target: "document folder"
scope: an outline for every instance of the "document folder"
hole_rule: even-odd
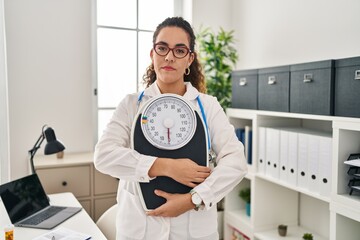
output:
[[[330,136],[326,137],[321,135],[319,145],[319,173],[320,185],[319,190],[320,188],[320,194],[324,196],[330,197],[331,193],[332,175],[332,137]]]
[[[288,169],[289,149],[289,132],[286,130],[280,130],[280,157],[279,168],[280,166],[279,173],[279,177],[281,181],[287,182],[288,178]]]
[[[258,128],[259,132],[259,145],[258,143],[259,151],[257,164],[258,169],[258,172],[262,174],[265,174],[266,154],[266,128],[264,127],[260,127]]]
[[[293,185],[296,186],[297,184],[297,175],[298,171],[297,167],[298,157],[298,133],[294,131],[289,131],[289,136],[288,153],[289,158],[288,159],[288,183]]]

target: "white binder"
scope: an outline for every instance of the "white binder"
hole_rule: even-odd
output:
[[[280,149],[280,129],[268,128],[266,130],[266,164],[265,171],[266,175],[274,178],[279,179],[279,169]]]
[[[320,136],[311,134],[309,134],[308,136],[307,134],[308,142],[308,172],[307,176],[308,180],[308,189],[313,192],[315,193],[319,193],[320,182],[319,173],[319,146]]]
[[[264,127],[260,127],[258,128],[259,132],[259,138],[258,149],[259,147],[258,158],[257,163],[258,173],[265,174],[265,170],[266,158],[265,159],[266,153],[266,128]]]
[[[280,152],[279,171],[279,179],[282,181],[287,182],[288,178],[288,173],[289,169],[288,169],[289,149],[289,131],[285,130],[281,129],[283,130],[280,130]]]
[[[297,186],[297,177],[298,169],[297,171],[298,153],[298,133],[295,131],[289,131],[288,136],[289,141],[288,144],[288,168],[287,173],[288,183],[292,185]]]
[[[308,160],[308,134],[304,133],[299,133],[298,136],[298,151],[297,178],[297,186],[301,188],[307,189],[308,187],[308,168],[307,164]]]
[[[321,195],[325,196],[330,197],[331,193],[331,185],[332,181],[331,177],[332,173],[332,137],[330,136],[327,137],[323,136],[319,138],[319,176],[320,182],[319,180],[320,188],[319,186],[320,191],[319,191]]]

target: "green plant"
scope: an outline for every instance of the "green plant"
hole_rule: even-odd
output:
[[[251,199],[251,189],[247,187],[248,188],[245,188],[241,190],[240,189],[239,196],[239,197],[245,201],[246,203],[250,203]]]
[[[305,240],[313,240],[313,235],[310,233],[304,233],[303,238]]]
[[[226,31],[220,27],[219,33],[215,33],[208,28],[202,29],[201,27],[199,33],[196,35],[199,48],[199,59],[204,69],[205,79],[206,79],[207,93],[217,97],[220,104],[224,110],[231,105],[231,96],[232,92],[231,73],[238,59],[238,55],[234,45],[234,37],[233,35],[234,31]]]

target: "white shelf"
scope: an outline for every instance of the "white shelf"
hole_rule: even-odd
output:
[[[311,233],[313,234],[314,240],[327,240],[327,238],[322,237],[318,235],[314,234],[311,231],[300,226],[288,226],[287,233],[288,234],[284,237],[280,236],[277,229],[274,229],[267,231],[256,233],[254,235],[257,240],[280,240],[278,239],[287,240],[298,240],[302,239],[303,234],[306,233]]]
[[[246,215],[246,213],[245,209],[241,210],[236,210],[229,212],[225,212],[224,218],[226,223],[233,223],[230,225],[234,228],[239,230],[246,235],[251,235],[253,230],[252,228],[251,219],[250,217]]]
[[[345,206],[347,207],[351,206],[352,210],[351,209],[352,213],[357,212],[358,214],[360,214],[360,197],[358,196],[351,196],[348,194],[340,194],[342,195],[337,195],[333,197],[333,205],[341,206]],[[360,215],[359,215],[359,219],[360,219]],[[360,228],[360,225],[359,226]]]
[[[255,118],[256,114],[257,114],[256,111],[250,110],[246,110],[236,109],[228,108],[226,111],[226,112],[229,118],[230,117],[245,119],[251,120]]]
[[[337,240],[346,233],[350,240],[358,240],[360,232],[360,195],[354,192],[353,196],[349,195],[348,181],[351,177],[346,174],[350,165],[344,164],[350,153],[360,153],[360,118],[352,118],[332,116],[303,114],[242,109],[230,109],[226,110],[230,121],[236,129],[251,125],[253,131],[252,156],[252,165],[248,165],[249,171],[245,178],[225,199],[224,223],[228,230],[236,229],[250,237],[251,240],[301,240],[304,233],[308,232],[313,234],[315,240]],[[331,165],[332,171],[329,177],[331,185],[330,197],[328,190],[321,189],[317,192],[317,188],[312,185],[309,190],[305,188],[299,187],[297,183],[291,183],[264,172],[258,172],[258,158],[263,157],[259,155],[259,127],[266,128],[300,128],[328,133],[332,140]],[[251,217],[246,216],[244,206],[238,202],[238,193],[240,189],[251,186]],[[280,237],[277,230],[278,224],[289,224],[287,237]]]
[[[253,180],[255,175],[256,175],[255,167],[252,165],[248,164],[247,167],[248,167],[248,171],[245,177],[246,178],[250,180]]]
[[[260,110],[242,109],[238,109],[228,108],[226,112],[228,116],[228,117],[232,117],[246,119],[251,119],[255,117],[260,115],[265,116],[281,117],[292,118],[306,119],[317,120],[331,121],[338,122],[346,122],[346,124],[351,124],[351,122],[355,124],[359,124],[360,122],[360,118],[353,118],[334,116],[319,115],[305,114],[286,112],[282,112],[268,111]]]
[[[276,184],[301,193],[305,194],[309,196],[320,200],[326,202],[330,203],[330,198],[325,196],[323,196],[318,193],[309,191],[309,190],[297,187],[286,182],[281,181],[278,179],[272,178],[260,173],[259,172],[256,176],[263,179]]]

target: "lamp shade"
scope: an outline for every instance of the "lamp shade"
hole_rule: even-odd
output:
[[[54,130],[50,127],[48,127],[44,132],[45,137],[47,141],[47,143],[44,150],[44,154],[47,155],[57,153],[63,151],[65,148],[63,144],[57,140],[55,134]]]

